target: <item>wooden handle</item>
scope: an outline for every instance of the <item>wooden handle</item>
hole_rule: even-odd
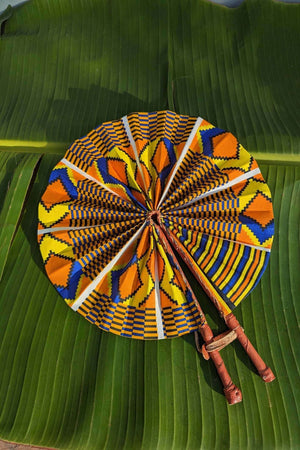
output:
[[[225,316],[225,321],[227,325],[230,329],[235,331],[237,335],[237,338],[241,344],[251,360],[256,368],[261,378],[266,382],[272,382],[275,378],[275,377],[271,369],[267,366],[251,343],[248,338],[245,334],[243,330],[235,316],[231,313]]]
[[[223,390],[228,403],[230,405],[238,403],[242,401],[242,394],[240,390],[233,382],[227,370],[224,362],[219,352],[216,350],[209,353],[210,357],[213,361],[223,385]],[[207,323],[199,329],[200,334],[207,345],[213,342],[214,336],[211,329]]]
[[[212,331],[206,321],[205,316],[195,295],[185,276],[185,275],[179,264],[171,246],[172,242],[168,240],[167,236],[164,232],[163,228],[159,226],[154,222],[155,227],[162,244],[167,253],[171,254],[174,261],[178,268],[185,283],[191,292],[201,320],[201,324],[199,327],[199,331],[206,345],[214,342],[214,336]],[[210,356],[216,368],[223,385],[224,394],[229,404],[234,404],[242,401],[242,395],[240,390],[233,383],[222,358],[218,350],[216,350],[209,353]]]

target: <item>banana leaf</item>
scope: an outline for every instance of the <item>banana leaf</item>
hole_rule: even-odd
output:
[[[247,0],[237,8],[228,8],[202,0],[184,0],[141,2],[134,0],[41,1],[33,0],[15,10],[2,26],[0,40],[0,143],[1,157],[17,158],[15,168],[7,167],[1,175],[0,184],[10,187],[1,191],[0,214],[10,205],[12,228],[2,227],[9,215],[1,215],[1,237],[7,239],[0,292],[0,439],[57,448],[199,449],[294,448],[300,447],[299,406],[299,301],[299,187],[300,183],[299,130],[296,114],[299,109],[299,61],[296,56],[299,43],[300,6],[265,0]],[[258,286],[236,311],[251,341],[275,372],[277,379],[270,386],[262,382],[237,342],[221,351],[229,372],[244,394],[243,403],[228,407],[214,366],[196,353],[193,336],[155,342],[135,341],[102,332],[69,309],[46,277],[36,241],[37,205],[52,169],[71,142],[106,120],[116,119],[132,111],[172,109],[181,114],[200,115],[219,127],[230,130],[257,159],[273,195],[275,219],[275,240],[268,268]],[[201,288],[191,279],[193,287],[214,331],[221,333],[223,325]]]

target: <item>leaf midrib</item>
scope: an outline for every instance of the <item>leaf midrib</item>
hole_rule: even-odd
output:
[[[46,154],[61,156],[65,154],[66,150],[70,145],[70,143],[60,142],[34,141],[28,141],[0,140],[0,151],[19,153]],[[300,165],[300,154],[288,153],[260,152],[250,151],[256,160],[262,164],[291,165]]]

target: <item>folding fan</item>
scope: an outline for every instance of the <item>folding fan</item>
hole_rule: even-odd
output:
[[[256,162],[231,133],[215,127],[201,118],[179,115],[169,111],[148,113],[133,113],[111,122],[104,123],[71,145],[65,156],[55,167],[39,205],[38,239],[47,274],[57,290],[71,308],[102,329],[126,337],[140,339],[162,339],[175,337],[199,331],[205,341],[201,348],[197,340],[197,346],[205,358],[213,359],[223,384],[226,397],[230,404],[241,401],[241,392],[233,383],[218,351],[237,337],[266,382],[272,381],[275,377],[252,346],[232,312],[257,284],[268,263],[274,231],[274,221],[270,192]],[[226,322],[229,331],[215,338],[207,323],[203,312],[181,267],[182,259],[204,289]]]

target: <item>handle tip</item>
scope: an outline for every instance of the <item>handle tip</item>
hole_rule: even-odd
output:
[[[267,383],[273,382],[272,381],[276,378],[272,371],[269,367],[267,367],[263,370],[259,371],[259,374],[262,379]]]
[[[239,388],[233,384],[226,388],[224,388],[224,393],[226,398],[229,405],[232,405],[238,403],[242,401],[242,394]]]

